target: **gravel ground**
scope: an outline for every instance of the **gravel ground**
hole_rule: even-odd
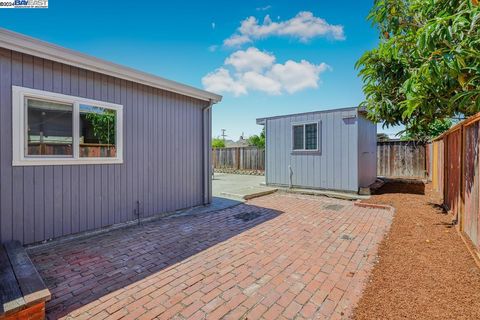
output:
[[[381,244],[379,250],[379,262],[375,267],[362,297],[355,311],[355,319],[480,319],[480,271],[456,230],[451,224],[454,217],[443,212],[440,206],[441,197],[431,189],[431,185],[396,183],[388,183],[366,202],[392,205],[397,209],[390,231]]]

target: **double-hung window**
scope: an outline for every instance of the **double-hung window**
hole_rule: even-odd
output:
[[[123,163],[122,140],[122,130],[123,106],[94,100],[20,87],[14,86],[12,92],[12,107],[13,123],[12,127],[13,147],[13,159],[12,164],[18,166],[37,165],[92,164]]]
[[[292,146],[293,151],[319,151],[318,144],[318,122],[308,123],[294,124],[292,127]]]

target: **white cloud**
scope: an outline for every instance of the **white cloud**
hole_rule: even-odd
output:
[[[224,40],[224,45],[228,47],[237,47],[249,42],[259,39],[275,36],[287,36],[299,39],[300,41],[305,42],[317,37],[328,37],[337,40],[345,40],[343,25],[335,25],[329,24],[326,20],[314,16],[312,12],[305,11],[299,13],[294,17],[285,21],[273,22],[269,15],[265,16],[263,23],[261,23],[253,16],[249,17],[242,21],[240,26],[235,34]]]
[[[218,46],[216,45],[212,45],[208,47],[208,50],[211,52],[215,52],[217,50]]]
[[[273,64],[275,60],[275,56],[269,53],[261,51],[253,47],[251,47],[244,51],[240,50],[235,52],[228,57],[225,61],[225,65],[230,65],[234,67],[238,71],[255,71],[259,72],[269,67]]]
[[[205,88],[210,91],[219,93],[223,92],[227,92],[232,93],[236,96],[247,94],[247,90],[244,85],[240,82],[232,78],[229,71],[225,68],[221,67],[203,77],[202,79],[202,83]]]
[[[282,84],[275,79],[269,77],[265,75],[253,71],[249,71],[244,73],[239,80],[244,86],[248,89],[264,92],[273,95],[278,95],[282,93]]]
[[[257,7],[256,10],[259,11],[266,11],[272,8],[272,7],[271,5],[267,5],[263,7]]]
[[[223,66],[208,74],[202,78],[202,84],[206,90],[218,93],[231,93],[235,96],[246,95],[251,91],[257,91],[266,93],[270,95],[279,95],[285,93],[292,94],[305,89],[312,88],[318,88],[320,80],[320,74],[330,69],[326,63],[314,64],[305,60],[298,62],[289,60],[284,63],[274,63],[276,59],[274,55],[270,53],[261,51],[256,48],[252,47],[244,51],[239,50],[231,54],[225,61]],[[228,67],[233,71],[231,73]]]
[[[308,88],[318,88],[319,78],[320,73],[324,72],[330,69],[330,68],[327,64],[323,63],[316,65],[304,60],[299,63],[291,60],[289,60],[283,64],[275,64],[267,74],[267,76],[281,83],[285,91],[291,94]]]
[[[237,47],[242,45],[246,43],[252,42],[252,41],[248,36],[244,35],[240,35],[236,34],[238,35],[233,35],[227,39],[224,40],[223,44],[228,47]]]

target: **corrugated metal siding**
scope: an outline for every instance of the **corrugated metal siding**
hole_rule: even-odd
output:
[[[348,111],[339,111],[312,113],[266,119],[266,180],[268,184],[289,186],[289,164],[292,168],[293,172],[292,182],[294,186],[300,187],[351,191],[358,192],[358,147],[356,109]],[[318,121],[320,133],[320,152],[314,153],[292,153],[292,123]]]
[[[203,204],[203,149],[202,140],[203,120],[202,107],[206,107],[206,102],[85,70],[0,48],[0,239],[4,241],[15,239],[27,244],[82,231],[95,229],[135,219],[134,212],[136,200],[140,200],[140,214],[146,216]],[[110,102],[124,105],[124,163],[120,165],[82,165],[19,167],[12,167],[12,85],[20,86]]]
[[[360,114],[358,118],[358,163],[359,187],[367,187],[376,181],[377,174],[377,140],[376,133],[377,129],[376,124],[366,118]]]

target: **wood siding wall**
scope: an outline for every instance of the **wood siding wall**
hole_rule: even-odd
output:
[[[27,244],[137,219],[134,213],[137,199],[140,203],[140,215],[144,217],[202,204],[204,195],[202,131],[204,127],[202,109],[207,103],[202,101],[123,80],[0,48],[0,241],[15,239]],[[12,85],[20,86],[121,104],[124,106],[124,163],[119,165],[80,165],[12,167]]]
[[[315,112],[304,114],[271,118],[266,119],[266,184],[288,186],[290,182],[289,165],[292,170],[292,180],[293,186],[306,188],[340,190],[357,192],[359,187],[358,178],[358,130],[357,111],[353,109],[327,112]],[[292,152],[292,124],[303,122],[319,122],[319,152]]]
[[[403,178],[426,178],[426,149],[425,145],[414,142],[396,141],[388,141],[386,142],[378,142],[377,147],[377,173],[380,177]]]
[[[362,115],[359,115],[358,120],[358,163],[359,187],[367,187],[374,183],[377,177],[377,135],[376,137],[377,128],[376,124],[366,118]]]

